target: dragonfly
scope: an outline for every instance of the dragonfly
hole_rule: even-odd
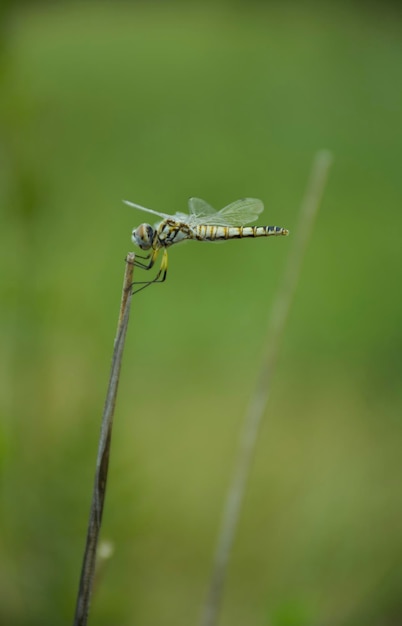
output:
[[[168,260],[167,250],[171,245],[188,240],[192,240],[214,242],[252,237],[286,236],[290,233],[286,228],[275,226],[245,226],[254,220],[264,211],[264,206],[261,200],[253,198],[242,198],[231,203],[218,211],[205,201],[196,197],[191,197],[188,202],[189,214],[178,212],[172,215],[150,209],[124,199],[127,205],[156,216],[162,219],[153,226],[145,222],[132,231],[132,241],[142,250],[150,252],[145,256],[136,255],[134,265],[145,270],[151,269],[154,265],[160,252],[162,251],[162,260],[157,274],[152,280],[135,282],[134,285],[142,285],[133,294],[152,284],[164,282],[167,276]]]

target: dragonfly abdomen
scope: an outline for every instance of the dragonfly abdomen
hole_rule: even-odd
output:
[[[288,235],[289,231],[285,228],[274,226],[231,226],[203,225],[202,224],[192,228],[195,234],[195,238],[199,240],[216,241],[239,238],[256,237],[260,237]]]

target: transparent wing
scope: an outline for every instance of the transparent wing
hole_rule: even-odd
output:
[[[208,225],[241,226],[254,221],[263,210],[264,206],[261,200],[252,198],[242,198],[230,204],[219,211],[212,214],[203,216],[199,221],[197,215],[197,223],[202,223]]]
[[[127,200],[123,200],[124,203],[130,206],[154,215],[156,215],[165,219],[172,219],[173,216],[171,215],[160,212],[147,208],[135,203],[133,203]]]
[[[216,210],[209,204],[204,200],[200,198],[195,197],[191,197],[188,202],[188,206],[190,211],[190,214],[196,216],[207,215],[216,213]]]
[[[230,204],[219,211],[215,211],[215,209],[205,201],[199,198],[190,198],[189,203],[190,215],[178,212],[173,215],[156,211],[126,200],[123,201],[130,206],[165,219],[173,219],[187,224],[193,226],[199,224],[231,226],[240,226],[254,221],[264,208],[262,201],[258,199],[250,198],[246,198],[240,199]]]

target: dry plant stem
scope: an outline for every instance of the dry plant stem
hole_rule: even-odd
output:
[[[292,247],[281,285],[277,294],[269,321],[265,351],[255,389],[246,412],[240,441],[240,445],[233,474],[232,483],[229,488],[217,544],[209,587],[201,618],[201,626],[216,626],[222,602],[223,589],[226,577],[228,564],[246,488],[262,418],[268,401],[272,377],[274,372],[285,327],[299,278],[303,259],[313,227],[323,193],[332,159],[331,154],[327,151],[321,151],[316,154],[306,194],[300,210],[299,223],[294,236]]]
[[[123,352],[130,311],[134,263],[135,254],[129,253],[126,259],[126,265],[118,324],[114,347],[109,383],[102,419],[100,438],[99,442],[94,485],[88,527],[75,613],[74,626],[85,626],[87,623],[96,562],[96,554],[101,525],[106,488],[113,419]]]

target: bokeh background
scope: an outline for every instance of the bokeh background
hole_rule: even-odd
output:
[[[121,203],[122,197],[164,212],[185,211],[189,196],[201,196],[218,208],[244,195],[262,198],[266,207],[262,222],[294,229],[315,150],[331,148],[335,160],[287,329],[232,558],[220,624],[227,626],[393,625],[402,624],[402,391],[402,251],[402,7],[396,2],[94,2],[2,3],[0,44],[1,372],[0,457],[1,461],[0,622],[5,625],[68,624],[72,622],[91,494],[101,413],[106,390],[126,254],[132,247],[129,235],[145,216]],[[99,578],[92,605],[92,624],[196,624],[206,590],[224,497],[231,474],[241,423],[259,369],[268,316],[292,242],[291,238],[236,241],[214,246],[191,243],[171,249],[168,282],[146,290],[134,299],[117,405],[103,536],[114,543],[114,554]]]

